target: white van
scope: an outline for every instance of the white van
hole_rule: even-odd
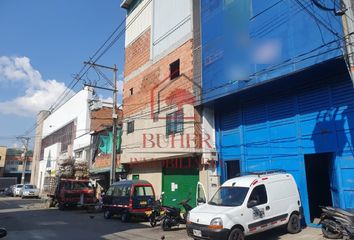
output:
[[[273,172],[267,172],[251,173],[247,175],[231,179],[225,182],[217,191],[209,202],[199,205],[190,212],[187,218],[187,232],[189,236],[195,239],[214,239],[243,240],[245,236],[264,231],[280,226],[286,226],[289,233],[297,233],[301,231],[301,226],[300,222],[301,214],[301,205],[299,193],[294,179],[292,175],[284,172],[275,171]]]

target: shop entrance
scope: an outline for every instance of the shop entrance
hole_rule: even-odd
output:
[[[233,178],[237,176],[239,176],[240,172],[240,161],[238,160],[232,160],[230,161],[226,161],[226,180]]]
[[[320,154],[305,154],[305,164],[307,183],[308,200],[309,204],[310,216],[311,223],[316,219],[320,218],[321,212],[320,206],[332,206],[332,201],[330,181],[330,176],[332,165],[333,153],[324,153]]]

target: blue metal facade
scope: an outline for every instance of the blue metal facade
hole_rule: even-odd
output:
[[[216,99],[270,80],[305,68],[343,54],[340,49],[342,35],[341,18],[332,12],[322,11],[312,4],[310,0],[244,0],[240,1],[230,0],[202,0],[201,5],[201,27],[203,90],[202,102],[206,103]],[[261,59],[265,49],[275,52],[279,51],[274,58],[267,61]],[[333,7],[333,0],[322,0],[321,2]],[[240,71],[247,75],[247,79],[243,77]]]
[[[330,184],[333,205],[345,208],[354,208],[354,90],[344,62],[340,57],[342,53],[339,47],[342,42],[341,18],[331,13],[320,10],[306,0],[252,0],[236,1],[202,0],[201,4],[202,48],[202,100],[204,104],[213,103],[215,114],[216,147],[219,154],[220,164],[218,168],[222,182],[226,179],[226,161],[240,160],[241,171],[248,171],[274,169],[285,169],[293,174],[297,182],[302,199],[306,222],[310,224],[310,210],[308,198],[305,159],[305,154],[331,153],[333,157],[330,168]],[[232,28],[232,20],[240,19],[241,23],[234,25],[242,29],[246,26],[249,32],[250,40],[254,43],[260,40],[275,39],[280,42],[281,53],[277,61],[267,64],[254,63],[251,56],[246,56],[240,48],[234,46],[227,40],[240,33],[224,30]],[[244,81],[236,80],[229,73],[233,66],[239,68],[243,59],[249,66],[249,78]],[[232,9],[236,7],[245,10],[249,9],[251,14],[243,14]],[[320,1],[334,5],[333,1]],[[249,23],[243,24],[245,19],[250,19]],[[237,6],[232,4],[242,4]]]
[[[309,224],[309,208],[304,159],[305,154],[324,153],[333,153],[333,160],[331,168],[331,190],[333,205],[345,208],[354,208],[354,91],[349,76],[343,72],[339,75],[331,76],[325,75],[312,82],[290,89],[279,91],[270,88],[265,90],[268,94],[257,93],[257,98],[251,97],[243,97],[242,100],[233,98],[225,99],[215,104],[217,147],[220,158],[219,172],[225,181],[226,161],[235,160],[241,160],[241,171],[245,172],[249,171],[273,169],[283,169],[293,174],[297,182],[302,199],[306,220]]]

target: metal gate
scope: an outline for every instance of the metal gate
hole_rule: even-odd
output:
[[[199,172],[197,168],[190,168],[192,169],[184,168],[173,168],[169,169],[163,169],[163,181],[162,191],[164,192],[163,203],[165,205],[171,206],[182,207],[178,203],[184,199],[191,198],[189,203],[192,207],[196,207],[196,198],[195,200],[197,184],[199,180]]]

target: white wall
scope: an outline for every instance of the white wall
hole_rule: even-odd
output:
[[[49,146],[44,149],[44,159],[43,159],[47,165],[47,161],[50,160],[51,162],[51,166],[46,170],[55,170],[56,165],[56,161],[60,153],[61,149],[61,143],[56,143],[54,144]]]
[[[157,57],[162,54],[166,54],[166,51],[171,51],[177,47],[175,43],[183,44],[184,42],[192,37],[192,0],[154,0],[153,13],[153,27],[152,56],[154,60]]]
[[[126,47],[131,43],[149,27],[151,26],[152,18],[152,1],[146,6],[139,16],[137,16],[138,14],[143,8],[146,5],[149,0],[143,0],[136,8],[132,13],[127,16],[126,23],[126,27],[127,27],[125,35],[125,47]]]
[[[203,154],[202,159],[206,160],[208,159],[212,159],[217,160],[217,155],[213,157],[212,152],[216,152],[215,141],[215,129],[214,112],[214,108],[205,107],[204,106],[203,111],[202,131],[204,137],[209,139],[210,138],[211,139],[207,141],[208,145],[204,140],[203,143],[203,147],[202,145],[203,150]]]
[[[162,190],[162,183],[161,185],[162,177],[162,166],[160,165],[155,164],[155,165],[147,167],[147,166],[136,167],[132,167],[131,171],[131,175],[130,173],[127,178],[131,180],[133,175],[138,174],[140,180],[146,180],[152,184],[155,192],[155,195],[157,199],[160,197]]]
[[[90,145],[90,134],[89,136],[90,128],[90,114],[88,101],[92,98],[92,91],[87,87],[79,92],[57,110],[49,115],[44,121],[43,126],[43,134],[42,139],[66,125],[71,122],[75,120],[76,124],[76,138],[74,139],[74,143],[73,150],[86,147]]]
[[[145,109],[134,116],[125,119],[123,124],[122,147],[121,163],[129,163],[133,161],[143,162],[153,160],[157,160],[193,156],[196,151],[198,151],[195,145],[194,112],[194,107],[189,104],[185,104],[183,107],[184,116],[185,118],[183,134],[177,133],[174,140],[175,144],[172,149],[172,136],[166,136],[166,114],[174,112],[178,109],[174,108],[166,110],[162,110],[159,115],[160,119],[156,122],[151,119],[149,113],[151,109],[149,108]],[[132,119],[134,119],[134,132],[127,134],[127,122]],[[160,145],[157,145],[157,134],[159,134],[160,140]],[[187,134],[189,139],[189,147],[187,147]],[[167,108],[166,107],[163,102],[161,109]],[[181,143],[181,138],[183,138],[183,146]],[[144,134],[145,136],[145,147],[144,144]],[[149,141],[150,138],[153,141]]]
[[[39,163],[39,168],[37,182],[36,184],[39,189],[42,190],[43,188],[44,177],[46,176],[46,165],[47,161],[45,160],[41,160]]]

